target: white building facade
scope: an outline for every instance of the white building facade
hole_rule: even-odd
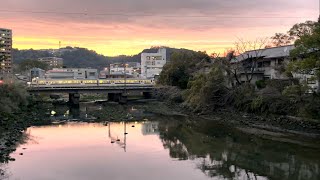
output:
[[[74,68],[54,68],[54,69],[47,71],[45,77],[48,79],[98,79],[98,70],[96,69],[75,68]]]
[[[136,78],[140,77],[140,70],[141,64],[139,63],[129,62],[125,64],[121,63],[110,64],[109,71],[109,75],[123,75],[125,74],[130,76]]]
[[[163,68],[167,61],[166,56],[166,49],[164,48],[159,48],[158,52],[156,53],[142,53],[141,56],[141,77],[144,78],[154,78],[157,76],[159,76]]]

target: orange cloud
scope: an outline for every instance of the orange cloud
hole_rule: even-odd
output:
[[[104,55],[113,56],[122,54],[131,55],[139,53],[145,48],[162,45],[179,48],[185,48],[202,51],[222,53],[226,49],[232,47],[237,38],[252,39],[260,37],[269,37],[278,32],[286,32],[293,24],[311,19],[316,20],[318,13],[316,8],[310,10],[311,7],[316,7],[316,2],[305,3],[301,2],[281,2],[273,0],[268,1],[256,0],[265,4],[262,8],[259,3],[246,0],[239,0],[236,6],[250,6],[253,10],[249,12],[245,9],[235,8],[235,4],[222,3],[216,0],[192,1],[193,6],[174,0],[166,0],[169,4],[155,3],[141,3],[146,0],[137,1],[136,5],[131,3],[123,4],[110,1],[92,0],[98,3],[91,3],[81,0],[66,2],[68,5],[74,4],[74,12],[85,12],[81,14],[65,14],[71,11],[60,5],[63,0],[58,0],[54,3],[41,0],[31,0],[27,3],[21,0],[4,0],[3,4],[13,10],[13,12],[0,12],[0,26],[12,29],[14,34],[13,39],[13,47],[21,49],[39,49],[58,48],[60,40],[63,46],[78,46],[94,50]],[[282,8],[274,7],[273,1],[282,4]],[[26,11],[14,12],[15,9],[27,9]],[[283,18],[271,18],[278,16],[285,17]],[[106,6],[108,11],[101,9]],[[228,13],[231,9],[233,14]],[[298,17],[296,18],[285,18],[286,17]],[[41,13],[30,13],[33,11]],[[110,15],[100,15],[106,13]]]

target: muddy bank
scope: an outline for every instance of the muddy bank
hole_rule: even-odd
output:
[[[126,105],[120,105],[117,103],[110,102],[102,103],[102,108],[98,110],[92,112],[93,116],[97,117],[97,118],[96,122],[111,121],[137,121],[146,120],[151,117],[158,116],[186,116],[186,114],[180,112],[175,109],[172,109],[165,104],[165,103],[153,100],[137,100],[139,101],[134,101],[130,102]]]
[[[275,136],[279,133],[299,135],[315,138],[320,138],[320,122],[313,120],[307,120],[305,119],[287,116],[259,116],[252,114],[248,114],[235,111],[229,109],[221,110],[205,114],[197,114],[179,104],[175,104],[154,100],[148,101],[138,101],[132,102],[124,106],[113,103],[105,103],[101,111],[97,112],[96,116],[98,116],[100,120],[105,120],[107,119],[113,121],[133,120],[137,121],[147,119],[151,116],[165,116],[178,117],[180,116],[187,117],[188,121],[196,122],[202,120],[219,122],[231,126],[238,127],[245,132],[257,135],[261,134],[262,135],[267,131]],[[260,131],[252,131],[247,128],[262,130]]]

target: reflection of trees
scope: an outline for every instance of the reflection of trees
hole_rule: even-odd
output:
[[[10,175],[8,172],[7,168],[0,164],[0,180],[4,180],[9,179]]]
[[[28,131],[26,131],[21,134],[17,134],[13,132],[7,134],[8,139],[0,139],[0,141],[2,140],[8,143],[4,143],[6,147],[1,147],[1,143],[0,146],[0,180],[2,180],[9,179],[11,175],[8,171],[8,169],[5,163],[8,163],[11,159],[10,154],[15,151],[17,147],[21,145],[26,143],[28,141],[32,141],[33,139],[33,138]],[[9,140],[11,143],[8,144]]]
[[[320,179],[320,156],[316,149],[315,149],[263,139],[246,135],[233,129],[229,129],[212,123],[201,124],[200,126],[190,126],[189,124],[177,123],[167,123],[163,122],[159,124],[160,136],[164,146],[169,149],[171,157],[183,160],[192,159],[196,163],[198,168],[209,177],[218,177],[226,179],[259,179],[262,175],[271,179],[309,179],[313,180]]]

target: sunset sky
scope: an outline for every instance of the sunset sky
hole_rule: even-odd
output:
[[[105,55],[112,56],[123,54],[131,55],[151,46],[166,46],[213,52],[222,52],[231,47],[238,38],[249,39],[254,39],[258,37],[268,37],[277,32],[286,32],[293,24],[310,20],[317,20],[319,13],[319,0],[31,0],[1,0],[0,9],[0,27],[12,29],[14,34],[13,39],[13,47],[21,49],[37,49],[58,48],[60,40],[63,46],[75,46],[88,48]]]

